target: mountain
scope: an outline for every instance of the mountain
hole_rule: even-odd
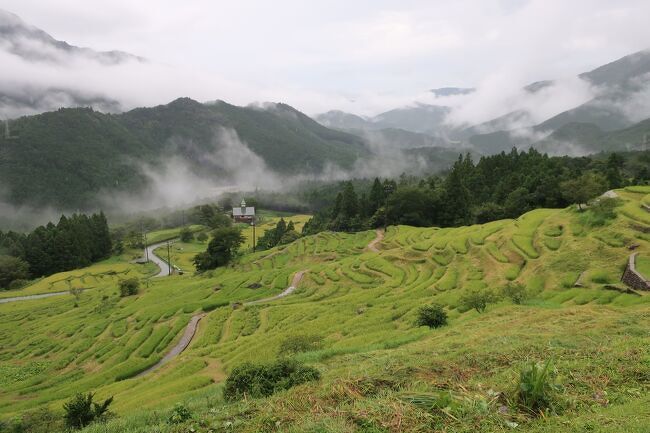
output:
[[[476,88],[469,88],[447,87],[432,89],[429,91],[437,97],[454,96],[471,94],[471,93],[475,92]]]
[[[374,124],[382,128],[399,128],[414,132],[425,133],[438,133],[443,125],[446,117],[451,110],[449,107],[424,104],[419,103],[412,106],[394,109],[380,114],[371,119]]]
[[[162,168],[173,158],[179,158],[199,176],[227,183],[233,171],[260,170],[260,165],[248,166],[248,161],[260,162],[271,171],[290,175],[319,173],[328,163],[348,169],[356,159],[370,153],[364,141],[355,135],[326,128],[290,106],[283,104],[269,104],[263,107],[239,107],[220,101],[210,104],[202,104],[187,98],[181,98],[168,104],[150,108],[140,108],[121,114],[105,114],[86,108],[64,109],[21,118],[10,123],[12,139],[0,135],[0,183],[10,202],[20,204],[25,203],[73,208],[84,208],[96,203],[98,193],[104,190],[139,191],[146,182],[141,165]]]
[[[314,116],[314,119],[321,124],[327,127],[342,130],[360,130],[375,129],[380,128],[372,122],[372,121],[360,116],[338,110],[333,110]]]
[[[79,60],[96,64],[100,67],[109,67],[130,62],[146,62],[144,58],[121,51],[96,51],[90,48],[80,47],[56,39],[44,31],[26,23],[16,15],[0,9],[0,51],[20,62],[27,68],[69,67]],[[64,107],[91,106],[96,109],[106,112],[116,112],[121,110],[120,102],[111,97],[103,94],[100,89],[90,92],[66,87],[36,84],[27,79],[23,81],[0,82],[0,117],[17,117],[21,115],[38,113]]]

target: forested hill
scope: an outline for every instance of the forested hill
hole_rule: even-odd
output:
[[[357,158],[368,153],[362,139],[353,135],[328,129],[288,105],[270,104],[260,107],[240,107],[221,102],[204,104],[182,97],[168,104],[150,108],[140,108],[121,114],[104,114],[85,108],[65,109],[21,118],[11,122],[10,136],[0,135],[0,186],[11,203],[45,204],[71,208],[82,208],[92,204],[98,192],[107,189],[134,190],[142,185],[143,177],[140,168],[143,163],[159,166],[172,156],[182,157],[196,173],[206,176],[229,176],[222,153],[227,146],[229,152],[247,152],[239,144],[220,136],[221,128],[229,128],[275,172],[293,174],[319,171],[327,164],[332,163],[344,168],[350,167]]]

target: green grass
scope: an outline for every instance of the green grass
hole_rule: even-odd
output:
[[[76,307],[72,296],[0,305],[0,411],[3,419],[43,406],[60,413],[62,403],[76,392],[96,391],[98,400],[115,395],[114,411],[121,417],[87,432],[180,432],[166,423],[168,407],[182,400],[196,413],[195,430],[220,429],[229,421],[241,432],[278,431],[296,432],[441,431],[478,432],[509,431],[505,422],[518,422],[522,431],[546,432],[581,431],[589,423],[603,431],[640,431],[642,412],[631,410],[647,404],[650,350],[650,296],[637,296],[603,288],[603,283],[617,281],[630,251],[603,241],[616,232],[624,239],[635,239],[643,256],[650,243],[639,236],[623,212],[608,227],[556,232],[551,227],[573,227],[579,215],[570,210],[536,210],[518,219],[453,229],[389,227],[380,254],[364,250],[375,234],[371,231],[354,234],[322,233],[276,249],[241,256],[233,266],[206,273],[150,279],[137,296],[118,298],[116,285],[120,275],[151,272],[118,258],[36,283],[41,290],[107,278],[94,289],[82,293]],[[245,361],[274,361],[285,338],[297,334],[322,336],[322,347],[297,357],[320,370],[324,379],[262,399],[228,404],[220,398],[222,384],[229,371]],[[565,412],[536,419],[510,408],[505,415],[498,405],[505,403],[522,365],[531,360],[544,361],[551,358],[564,384]],[[502,300],[483,313],[458,311],[458,297],[464,290],[478,288],[500,289],[511,279],[524,284],[532,295],[523,307]],[[188,350],[146,378],[133,377],[159,359],[176,343],[193,314],[206,313]],[[415,326],[418,308],[435,302],[444,306],[449,313],[449,325],[434,331]],[[404,400],[404,393],[430,395],[444,391],[452,394],[449,412],[425,409]],[[298,270],[308,271],[295,293],[278,301],[236,309],[229,306],[233,302],[265,298],[280,293]],[[201,244],[189,243],[177,251],[179,263],[191,247]],[[581,272],[586,272],[584,288],[572,287]],[[608,417],[617,421],[607,430],[597,422]],[[561,239],[556,249],[547,247],[547,239]],[[635,193],[622,199],[639,205]],[[605,407],[598,400],[604,391],[609,402]],[[32,286],[13,294],[36,292]]]

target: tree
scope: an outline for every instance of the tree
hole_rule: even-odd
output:
[[[204,232],[200,232],[196,237],[196,239],[200,242],[204,242],[208,239],[208,235]]]
[[[194,263],[198,271],[204,271],[218,267],[227,265],[238,250],[245,239],[239,228],[235,227],[224,227],[215,230],[213,233],[213,238],[209,243],[206,251],[202,253],[197,254],[194,259]]]
[[[120,296],[125,297],[135,295],[138,293],[140,282],[136,277],[120,280],[119,283]]]
[[[29,264],[20,258],[7,255],[0,255],[0,289],[5,289],[9,287],[12,282],[19,280],[25,280],[29,278]]]
[[[435,304],[430,305],[421,307],[418,312],[418,317],[416,323],[417,326],[427,326],[430,328],[438,328],[447,324],[447,314],[442,306]]]
[[[63,406],[65,412],[64,419],[67,427],[73,429],[80,429],[87,426],[96,421],[106,418],[109,414],[108,409],[114,398],[110,397],[101,404],[93,402],[94,397],[94,393],[83,394],[79,393]]]
[[[186,242],[184,243],[190,242],[193,240],[194,236],[192,232],[189,228],[185,227],[183,227],[180,232],[180,238],[181,242]]]
[[[606,190],[606,181],[603,176],[592,172],[587,172],[577,178],[565,181],[560,184],[563,196],[571,203],[577,204],[580,211],[584,210],[581,205],[586,203],[591,199],[596,197]]]
[[[496,295],[492,291],[485,289],[481,290],[475,289],[471,289],[462,294],[459,300],[460,305],[467,310],[471,309],[475,309],[477,312],[482,313],[486,310],[488,304],[495,302],[497,299]]]

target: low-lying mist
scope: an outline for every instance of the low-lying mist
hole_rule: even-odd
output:
[[[217,200],[225,194],[241,193],[249,195],[262,192],[291,192],[311,182],[335,182],[351,179],[396,177],[405,172],[412,174],[425,174],[428,170],[428,163],[419,156],[409,155],[376,137],[365,137],[371,156],[358,159],[349,170],[329,163],[319,172],[297,172],[293,174],[280,174],[269,168],[262,158],[252,151],[233,129],[220,127],[216,129],[208,151],[204,151],[190,159],[177,152],[155,164],[130,161],[133,168],[143,175],[145,180],[140,189],[131,191],[106,189],[98,191],[95,202],[84,209],[58,209],[54,207],[36,207],[28,205],[15,206],[0,200],[0,229],[26,230],[49,221],[57,221],[62,213],[104,211],[109,218],[122,219],[126,216],[161,209],[177,209]],[[192,142],[175,136],[169,143],[171,148],[189,149],[199,153],[199,146]]]

